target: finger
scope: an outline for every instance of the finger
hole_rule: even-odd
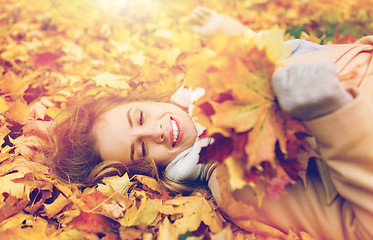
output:
[[[206,16],[202,15],[201,14],[197,12],[193,12],[187,19],[187,23],[188,22],[192,24],[198,25],[202,25],[206,22],[208,18]]]
[[[283,92],[283,90],[289,87],[288,74],[288,73],[287,69],[283,68],[284,69],[279,69],[273,74],[272,79],[272,87],[275,94],[277,96]]]
[[[200,11],[197,11],[193,13],[193,16],[196,18],[202,20],[200,21],[205,21],[212,16],[210,14],[206,14]]]
[[[203,7],[199,6],[193,11],[197,11],[204,15],[209,15],[207,16],[214,14],[215,12],[210,9]]]
[[[194,19],[188,19],[188,23],[194,27],[202,27],[204,24],[204,22],[202,22],[198,19],[192,18]]]

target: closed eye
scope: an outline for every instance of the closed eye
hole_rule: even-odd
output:
[[[139,112],[139,123],[142,127],[143,123],[144,120],[143,119],[143,112],[141,109]]]
[[[147,150],[145,142],[142,142],[141,145],[142,152],[142,156],[145,157],[147,154]]]

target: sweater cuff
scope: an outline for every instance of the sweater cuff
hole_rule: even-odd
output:
[[[332,113],[316,119],[304,122],[305,126],[311,131],[312,135],[316,137],[318,143],[329,147],[336,144],[339,146],[349,143],[354,139],[358,140],[361,136],[362,131],[364,132],[367,127],[372,127],[373,111],[372,104],[367,97],[357,89],[348,89],[355,99],[352,102]]]

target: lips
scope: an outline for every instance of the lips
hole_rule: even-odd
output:
[[[177,119],[172,117],[170,117],[170,125],[169,132],[170,140],[172,148],[173,148],[178,145],[181,141],[183,136],[183,131],[181,122]]]

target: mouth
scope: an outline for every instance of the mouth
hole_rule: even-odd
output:
[[[170,117],[171,126],[170,131],[170,139],[172,147],[173,149],[182,139],[183,135],[183,131],[181,123],[179,120],[172,117]]]

